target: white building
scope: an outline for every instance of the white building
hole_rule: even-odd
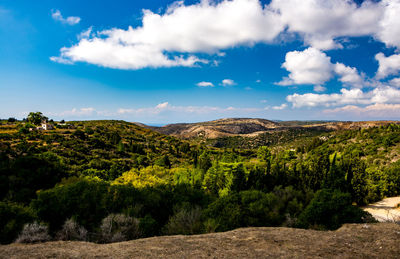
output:
[[[42,122],[41,128],[44,130],[50,130],[54,129],[54,126],[51,124],[46,123],[48,122]]]

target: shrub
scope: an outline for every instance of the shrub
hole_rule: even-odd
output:
[[[66,220],[61,230],[57,233],[56,238],[56,239],[61,240],[67,240],[82,241],[86,241],[88,232],[87,231],[84,227],[79,225],[73,218],[69,218],[71,219]]]
[[[48,226],[44,225],[41,224],[35,221],[34,223],[26,224],[18,237],[16,241],[18,243],[28,243],[45,242],[50,240],[51,239],[48,233]]]
[[[34,213],[31,209],[15,203],[0,202],[0,243],[4,244],[13,242],[17,237],[18,233],[20,233],[23,228],[24,224],[31,222],[35,219]]]
[[[202,225],[201,218],[202,212],[200,207],[194,207],[196,208],[188,209],[184,208],[178,211],[170,218],[168,222],[164,228],[164,233],[172,235],[175,234],[182,234],[187,235],[201,233],[202,231]]]
[[[102,220],[102,223],[100,227],[101,235],[101,242],[107,243],[114,242],[119,242],[134,239],[140,237],[141,233],[139,229],[139,219],[130,217],[123,214],[111,214]]]
[[[217,229],[219,225],[219,224],[215,219],[209,218],[204,222],[204,231],[207,233],[214,233]]]
[[[276,226],[281,224],[284,220],[283,215],[280,215],[280,210],[283,210],[284,205],[274,193],[265,193],[255,190],[250,190],[231,194],[219,198],[209,205],[205,212],[207,218],[215,220],[212,226],[216,227],[215,231],[225,231],[239,227],[254,226]]]
[[[304,227],[311,227],[319,229],[329,229],[331,230],[339,228],[343,223],[362,223],[370,214],[357,207],[352,205],[352,201],[351,194],[329,189],[322,189],[317,192],[311,202],[299,216],[299,226]]]

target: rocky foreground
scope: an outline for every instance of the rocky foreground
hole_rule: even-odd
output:
[[[227,232],[188,236],[165,236],[142,239],[125,242],[108,244],[98,244],[83,242],[64,242],[60,241],[29,245],[15,244],[0,246],[0,258],[300,258],[400,258],[400,225],[392,223],[378,223],[376,224],[348,224],[336,231],[321,231],[287,228],[243,228]]]

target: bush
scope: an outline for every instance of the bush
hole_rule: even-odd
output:
[[[308,228],[309,227],[320,229],[328,229],[333,230],[338,228],[345,223],[362,223],[370,214],[357,207],[352,205],[352,201],[351,194],[329,189],[322,189],[317,192],[311,202],[299,216],[299,226]]]
[[[71,219],[66,220],[61,230],[57,233],[56,238],[56,239],[61,240],[67,240],[82,241],[86,241],[88,232],[87,231],[84,227],[79,225],[73,218],[69,218]]]
[[[255,190],[249,190],[231,194],[219,198],[208,206],[207,210],[205,212],[206,217],[214,220],[207,223],[212,223],[211,226],[217,231],[225,231],[240,227],[255,226],[255,227],[262,226],[279,226],[284,220],[284,216],[280,214],[280,211],[284,209],[284,205],[274,193],[265,193]]]
[[[125,241],[138,238],[141,234],[139,227],[139,219],[130,217],[123,214],[111,214],[102,220],[102,223],[100,227],[101,235],[101,239],[100,241],[105,243],[118,242]]]
[[[164,228],[164,233],[169,235],[178,234],[190,235],[191,234],[197,234],[202,232],[202,225],[201,218],[202,212],[200,207],[196,207],[191,209],[186,209],[184,208],[178,211],[170,218],[168,222]]]
[[[45,242],[50,240],[51,239],[48,233],[48,226],[44,225],[41,224],[35,221],[34,223],[28,224],[25,225],[22,231],[18,237],[16,241],[18,243],[30,243]]]
[[[13,242],[17,237],[18,233],[20,233],[23,228],[24,224],[31,222],[35,219],[34,213],[31,209],[15,203],[0,202],[0,243],[4,244]]]

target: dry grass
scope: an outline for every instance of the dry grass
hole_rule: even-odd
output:
[[[83,242],[65,242],[61,241],[30,245],[14,244],[0,247],[0,258],[131,258],[271,258],[398,258],[400,251],[398,240],[400,240],[400,226],[392,223],[380,223],[376,224],[352,224],[346,225],[336,231],[321,231],[285,228],[243,228],[228,232],[188,236],[183,235],[158,237],[108,244],[98,244]]]

